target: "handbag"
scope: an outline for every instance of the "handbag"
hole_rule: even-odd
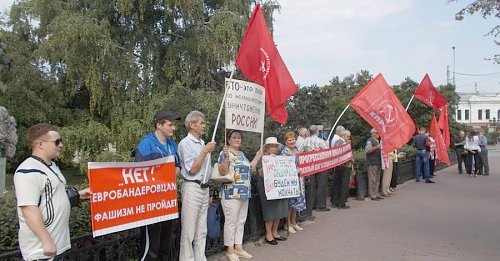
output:
[[[221,175],[219,171],[219,163],[215,163],[213,167],[211,176],[210,180],[211,180],[218,183],[232,183],[235,181],[234,174],[234,162],[231,160],[230,159],[229,171],[230,172],[225,175]],[[229,152],[227,152],[231,155],[233,153]]]
[[[232,172],[231,170],[231,166],[228,168],[230,168],[229,173],[225,175],[221,175],[219,171],[219,163],[215,163],[213,167],[211,176],[210,180],[211,180],[218,183],[230,183],[234,182],[234,167]]]

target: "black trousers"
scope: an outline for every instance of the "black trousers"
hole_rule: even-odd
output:
[[[311,179],[313,180],[312,185],[313,183],[313,190],[312,194],[313,194],[314,209],[317,209],[326,208],[327,191],[328,187],[328,175],[329,171],[325,171],[312,175]]]
[[[178,258],[173,255],[177,252],[173,250],[173,242],[172,237],[175,220],[169,220],[145,226],[140,228],[140,243],[138,253],[139,260],[150,261],[164,261],[175,260]]]
[[[350,174],[349,172],[350,168],[343,166],[337,166],[334,173],[333,178],[333,186],[331,200],[332,206],[345,206],[348,197],[349,191],[349,182]]]
[[[313,215],[313,211],[315,195],[316,180],[311,178],[313,177],[312,176],[304,177],[305,189],[306,208],[307,209],[301,212],[301,216],[308,217],[312,216]]]
[[[436,162],[435,159],[430,159],[429,162],[430,171],[429,172],[430,175],[433,176],[435,171],[435,166]]]
[[[392,188],[396,188],[398,184],[399,172],[399,162],[393,162],[393,171],[391,181],[390,187]]]
[[[464,150],[463,148],[456,148],[456,152],[457,162],[459,174],[462,174],[463,172],[463,170],[462,161],[465,166],[467,169],[467,154],[463,154]]]

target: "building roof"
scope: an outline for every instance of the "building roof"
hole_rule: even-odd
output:
[[[468,92],[470,93],[464,92],[457,92],[460,97],[460,102],[487,102],[500,103],[500,93],[484,93]]]

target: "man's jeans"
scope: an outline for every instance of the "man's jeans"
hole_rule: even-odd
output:
[[[430,168],[429,161],[429,152],[424,150],[417,150],[416,153],[415,177],[417,182],[421,181],[420,180],[421,167],[423,166],[424,179],[429,182],[429,172]]]

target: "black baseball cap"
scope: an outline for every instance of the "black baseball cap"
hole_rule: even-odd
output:
[[[172,121],[175,120],[179,120],[182,118],[168,109],[164,108],[162,109],[161,109],[155,113],[153,118],[153,122],[156,123],[162,120],[168,120]]]

